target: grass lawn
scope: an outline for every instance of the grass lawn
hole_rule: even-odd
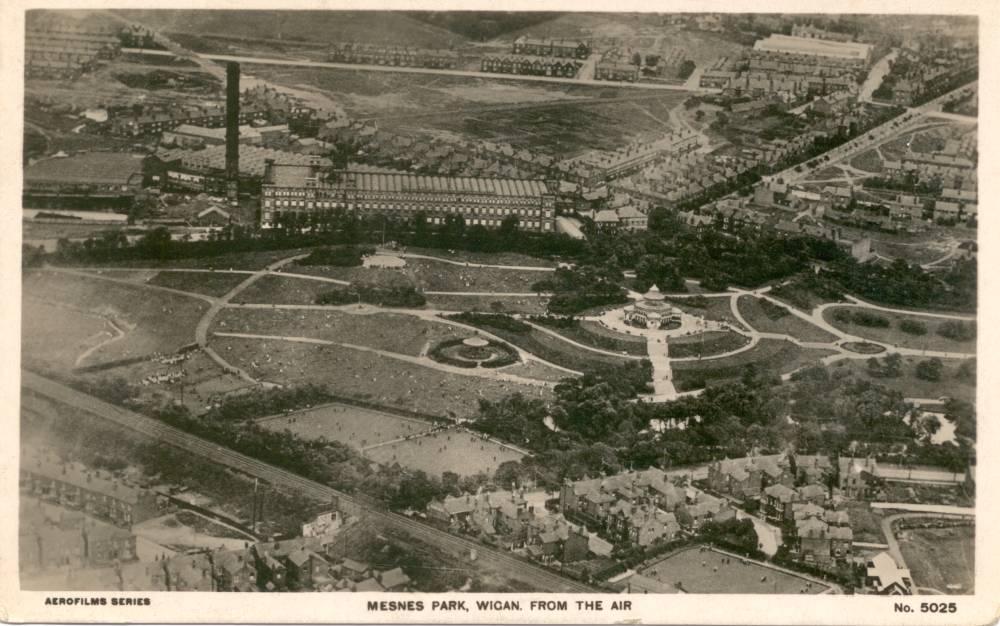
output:
[[[728,556],[710,549],[702,552],[695,546],[675,553],[643,569],[640,573],[672,586],[679,582],[687,593],[736,594],[741,593],[764,594],[797,594],[804,590],[808,593],[819,593],[828,589],[825,585],[814,583],[806,590],[807,579],[775,569],[753,561],[744,562],[741,558]],[[731,559],[726,564],[723,559]]]
[[[881,159],[875,150],[868,150],[854,157],[850,161],[850,165],[857,169],[876,174],[883,172],[884,168]]]
[[[502,368],[502,373],[514,375],[545,381],[558,383],[564,379],[572,377],[572,375],[566,372],[535,361],[528,361],[509,366]]]
[[[250,276],[245,274],[161,271],[149,280],[148,284],[219,297],[223,296]]]
[[[108,322],[98,315],[51,303],[28,296],[21,300],[22,315],[21,338],[22,361],[27,364],[34,364],[61,371],[69,371],[75,367],[78,356],[94,346],[113,337],[113,331]]]
[[[607,365],[622,364],[626,359],[598,353],[578,347],[542,331],[536,329],[523,333],[518,333],[482,324],[481,328],[496,335],[513,344],[549,362],[578,371],[593,370]]]
[[[397,463],[404,468],[423,471],[431,476],[440,477],[443,472],[450,471],[465,477],[481,473],[491,476],[503,462],[521,460],[524,454],[508,446],[461,429],[452,429],[367,449],[365,455],[375,461],[387,465]]]
[[[549,326],[539,322],[535,323],[579,343],[601,349],[616,352],[625,352],[630,355],[643,356],[647,355],[646,343],[645,339],[621,334],[606,328],[598,323],[590,321],[583,321],[569,327],[559,327]]]
[[[288,277],[277,273],[269,275],[262,276],[241,292],[231,302],[236,303],[304,304],[314,304],[319,294],[338,288],[336,284],[302,278]]]
[[[937,398],[945,395],[972,402],[976,400],[976,387],[974,383],[959,379],[956,375],[962,361],[950,359],[942,361],[944,365],[941,381],[935,382],[918,379],[915,374],[916,366],[924,358],[907,356],[903,358],[902,375],[897,378],[880,378],[869,376],[866,359],[847,359],[835,362],[831,367],[841,369],[849,369],[858,375],[869,379],[878,384],[901,392],[905,397],[924,398]]]
[[[916,529],[902,531],[899,543],[903,556],[912,575],[915,586],[932,588],[945,593],[958,594],[974,594],[975,564],[975,528],[970,526],[961,527]],[[949,589],[948,585],[960,585],[960,588]]]
[[[489,292],[513,292],[520,293],[531,292],[533,284],[548,277],[550,273],[501,268],[467,267],[424,259],[406,259],[406,266],[399,269],[391,269],[356,267],[314,266],[293,265],[288,271],[333,278],[354,282],[366,282],[389,286],[412,285],[426,291]]]
[[[760,371],[766,371],[776,375],[791,372],[805,365],[818,363],[819,359],[835,353],[833,351],[802,348],[790,342],[763,338],[754,348],[729,357],[718,359],[673,363],[673,368],[675,385],[682,391],[698,388],[702,381],[709,385],[739,378],[752,362]]]
[[[835,311],[845,309],[852,312],[867,310],[857,307],[830,307],[824,313],[824,319],[839,329],[864,338],[908,348],[950,352],[976,353],[976,341],[957,341],[938,335],[936,331],[945,320],[916,314],[907,315],[882,311],[870,311],[873,313],[890,321],[889,328],[875,328],[861,325],[851,322],[841,322],[834,318]],[[905,320],[923,323],[927,331],[925,335],[914,335],[902,331],[899,324]]]
[[[758,331],[768,333],[781,333],[789,335],[806,342],[828,343],[836,341],[837,337],[825,331],[811,323],[796,316],[785,308],[765,300],[756,298],[752,296],[741,296],[738,301],[740,312],[751,326]]]
[[[208,257],[173,259],[137,259],[111,262],[103,265],[119,267],[126,267],[187,268],[206,268],[246,270],[259,270],[277,261],[299,255],[308,253],[310,249],[288,249],[248,252],[237,252]]]
[[[550,260],[512,252],[486,253],[458,250],[453,254],[445,250],[430,248],[406,247],[405,253],[426,255],[454,261],[478,263],[484,264],[556,268],[556,262]],[[545,272],[538,272],[540,276],[545,276]]]
[[[99,316],[112,321],[124,332],[124,337],[99,348],[88,357],[85,364],[89,365],[159,353],[169,353],[194,342],[194,331],[200,316],[209,308],[207,303],[197,299],[103,280],[50,272],[29,272],[22,283],[25,296],[42,299],[47,302],[66,306],[91,316]],[[42,341],[39,336],[52,332],[62,332],[59,316],[49,316],[48,323],[39,324],[34,320],[25,328],[34,336],[26,336],[27,341]]]
[[[267,429],[282,432],[287,431],[301,438],[313,440],[323,438],[329,441],[337,441],[359,449],[427,431],[434,427],[433,423],[346,404],[335,403],[285,415],[277,415],[258,419],[257,424]]]
[[[316,384],[324,386],[333,394],[374,404],[440,417],[475,417],[478,413],[479,398],[495,401],[517,391],[529,398],[552,400],[551,391],[538,387],[474,376],[460,375],[386,358],[375,354],[343,347],[221,337],[211,338],[211,345],[225,358],[235,365],[245,369],[256,378],[283,384]]]
[[[429,348],[444,340],[470,336],[475,333],[447,324],[430,322],[410,315],[388,313],[354,314],[331,310],[253,309],[229,308],[220,312],[211,331],[218,332],[232,332],[312,338],[362,346],[414,356],[418,356]]]
[[[546,315],[549,298],[545,297],[500,296],[428,295],[426,308],[451,311],[518,313],[533,315]]]
[[[734,350],[749,343],[749,338],[732,331],[711,331],[676,337],[668,339],[669,355],[673,358],[681,358],[697,356],[710,356],[716,354],[720,354]]]

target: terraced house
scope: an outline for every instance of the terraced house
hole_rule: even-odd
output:
[[[292,165],[268,163],[262,189],[261,228],[273,228],[291,213],[300,218],[316,212],[338,210],[347,210],[362,216],[384,216],[392,219],[412,221],[419,215],[423,215],[429,224],[441,225],[451,216],[460,216],[466,225],[498,228],[507,217],[517,217],[520,230],[536,232],[554,232],[554,195],[545,181],[535,180],[418,175],[406,173],[328,171],[313,165]]]

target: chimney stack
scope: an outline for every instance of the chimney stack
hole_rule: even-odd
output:
[[[237,62],[228,62],[226,68],[227,73],[226,94],[226,183],[227,197],[231,205],[236,206],[238,202],[239,162],[239,103],[240,67]]]

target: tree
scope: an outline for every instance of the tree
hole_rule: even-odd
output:
[[[916,367],[916,375],[919,379],[932,382],[937,382],[941,380],[943,369],[943,364],[941,360],[935,357],[918,363]]]

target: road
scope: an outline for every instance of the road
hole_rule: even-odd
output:
[[[44,403],[38,404],[32,394],[60,403],[176,447],[223,466],[267,481],[275,487],[289,489],[324,502],[330,502],[335,498],[358,508],[371,519],[387,528],[412,536],[448,552],[468,555],[475,550],[477,561],[542,591],[566,593],[593,593],[595,589],[582,583],[565,578],[512,555],[495,550],[483,544],[450,534],[382,508],[376,503],[352,496],[197,437],[152,419],[112,405],[26,370],[22,370],[21,384],[25,391],[22,402],[35,404],[32,410],[46,410]]]
[[[475,71],[413,67],[355,64],[315,61],[300,59],[279,59],[263,57],[192,53],[189,56],[212,61],[235,62],[246,64],[335,69],[356,71],[435,75],[510,81],[552,83],[566,85],[582,85],[594,87],[609,87],[675,91],[697,93],[718,93],[719,90],[658,83],[627,82],[609,81],[579,78],[571,78],[487,73]],[[151,54],[161,56],[174,56],[173,53],[153,50],[137,49],[123,49],[122,53],[135,54]]]
[[[886,74],[890,71],[892,63],[898,55],[899,50],[894,48],[873,65],[865,81],[859,90],[858,101],[863,102],[871,102],[873,93],[881,84]]]

